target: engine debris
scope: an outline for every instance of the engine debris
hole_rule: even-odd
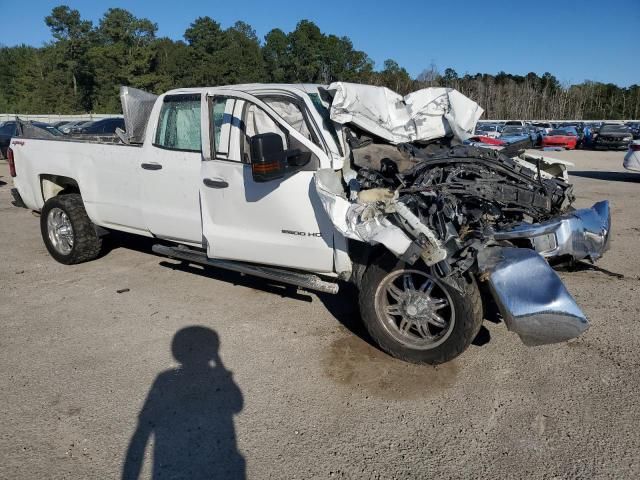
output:
[[[589,209],[573,210],[573,188],[566,172],[567,162],[527,153],[516,148],[493,149],[463,144],[482,111],[475,103],[449,91],[421,91],[403,98],[384,89],[341,84],[329,86],[335,95],[331,119],[343,125],[342,131],[349,149],[351,163],[340,171],[325,169],[315,173],[315,186],[325,209],[337,230],[346,237],[374,245],[381,244],[403,261],[412,265],[420,260],[445,282],[462,292],[465,277],[471,276],[488,284],[508,326],[530,345],[567,340],[586,330],[588,322],[545,259],[596,260],[607,249],[610,233],[610,216],[608,202],[600,202]],[[530,295],[528,271],[531,267],[543,282],[541,295]],[[425,100],[418,109],[415,97]]]

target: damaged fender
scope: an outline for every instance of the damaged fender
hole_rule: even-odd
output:
[[[388,189],[380,188],[358,191],[357,202],[351,202],[346,199],[340,179],[340,173],[329,169],[318,170],[314,177],[315,185],[324,208],[337,230],[345,237],[371,244],[382,244],[393,253],[412,264],[420,255],[429,267],[447,258],[447,252],[433,231],[424,224],[401,202],[397,200],[397,194]],[[396,213],[425,238],[418,244],[407,235],[402,229],[390,222],[386,215]]]
[[[509,330],[518,334],[525,345],[532,346],[562,342],[577,337],[589,328],[587,319],[565,287],[558,275],[549,265],[544,258],[533,250],[509,247],[489,247],[478,253],[478,265],[483,277],[487,279],[494,298]]]
[[[330,169],[320,169],[314,176],[315,186],[324,208],[335,227],[341,234],[347,238],[373,244],[382,244],[397,256],[402,256],[410,247],[412,240],[398,227],[394,225],[373,207],[373,203],[366,203],[362,204],[350,202],[346,197],[341,182],[341,172],[336,172]]]

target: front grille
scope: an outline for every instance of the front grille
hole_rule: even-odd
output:
[[[601,136],[600,138],[602,141],[611,142],[624,142],[629,141],[631,140],[627,137],[605,137]]]

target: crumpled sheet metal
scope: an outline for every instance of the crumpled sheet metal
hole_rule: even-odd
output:
[[[122,107],[125,126],[126,136],[129,142],[134,144],[143,143],[147,124],[156,100],[158,96],[142,90],[126,86],[120,86],[120,96]]]
[[[495,232],[495,240],[528,239],[532,241],[533,246],[543,257],[550,257],[569,256],[576,260],[587,258],[593,261],[599,259],[608,248],[611,226],[611,222],[609,202],[605,200],[594,204],[591,208],[579,209],[562,216],[537,224],[521,224],[509,230]]]
[[[509,330],[518,334],[525,345],[532,346],[562,342],[577,337],[588,328],[588,320],[564,285],[559,277],[542,256],[531,249],[507,247],[487,247],[478,254],[478,265],[483,275],[487,275],[490,289]]]
[[[401,229],[391,223],[371,205],[350,202],[345,196],[343,187],[341,183],[341,172],[337,172],[330,169],[320,169],[314,176],[315,187],[324,208],[337,230],[344,236],[348,238],[372,244],[382,244],[397,256],[402,256],[413,242]]]
[[[479,105],[454,89],[439,87],[421,89],[404,97],[389,89],[382,87],[341,82],[334,82],[327,89],[333,96],[330,111],[330,118],[338,124],[352,124],[393,144],[417,141],[425,141],[444,137],[451,133],[462,141],[471,136],[483,111]]]
[[[535,171],[537,170],[537,164],[540,164],[540,172],[543,177],[552,178],[552,177],[561,178],[567,182],[569,182],[569,176],[566,168],[576,166],[572,162],[541,155],[542,154],[528,152],[524,152],[518,157],[513,158],[515,161],[528,168]]]

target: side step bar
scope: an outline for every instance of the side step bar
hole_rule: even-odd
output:
[[[337,283],[330,282],[323,280],[317,275],[291,271],[274,267],[261,266],[232,260],[212,259],[207,257],[205,253],[190,249],[186,247],[172,247],[156,244],[151,248],[155,253],[169,257],[186,261],[193,263],[211,266],[283,283],[297,286],[309,290],[313,290],[333,294],[337,293],[339,287]]]

